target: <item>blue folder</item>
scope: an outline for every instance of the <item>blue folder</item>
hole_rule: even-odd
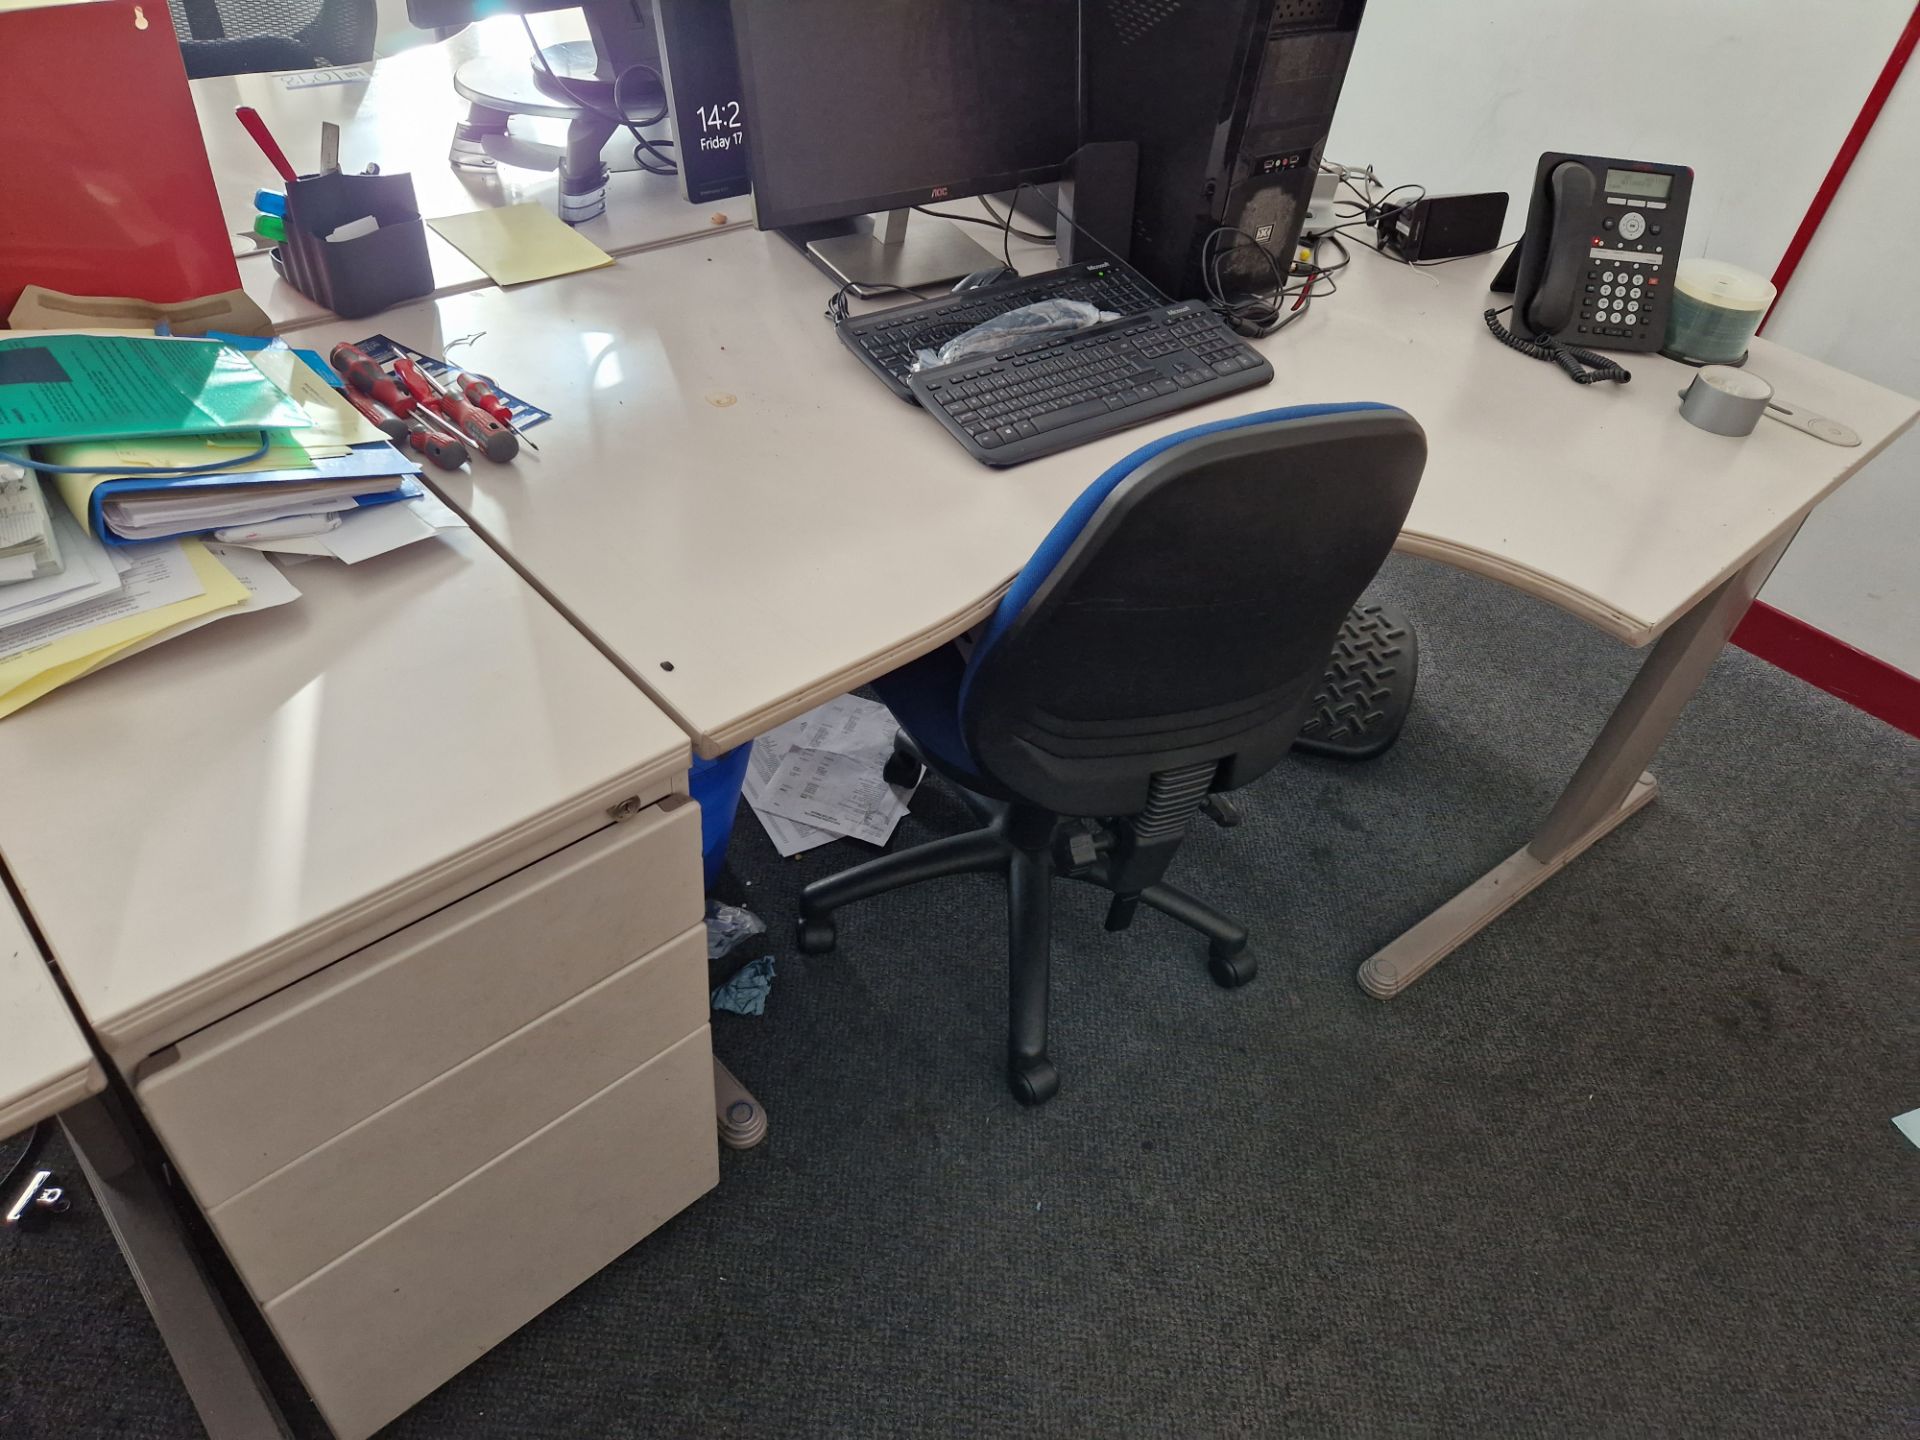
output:
[[[114,546],[141,544],[179,536],[148,536],[134,541],[114,534],[104,518],[104,503],[118,497],[211,488],[242,488],[267,484],[308,484],[327,480],[392,478],[394,488],[355,498],[358,506],[378,505],[415,497],[423,493],[417,479],[421,468],[390,444],[383,442],[354,446],[349,456],[315,460],[313,468],[246,472],[213,472],[167,477],[130,477],[105,481],[93,487],[88,504],[88,529],[103,543]],[[204,528],[178,532],[183,536],[208,533]]]

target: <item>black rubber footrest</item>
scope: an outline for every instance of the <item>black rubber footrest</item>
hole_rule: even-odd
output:
[[[1330,758],[1367,759],[1382,753],[1394,743],[1410,711],[1418,669],[1418,641],[1410,623],[1381,605],[1363,601],[1349,612],[1293,748]]]

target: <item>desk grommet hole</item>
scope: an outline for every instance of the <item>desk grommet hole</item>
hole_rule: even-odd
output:
[[[669,661],[661,661],[660,668],[666,672],[672,672],[675,668],[673,662]]]

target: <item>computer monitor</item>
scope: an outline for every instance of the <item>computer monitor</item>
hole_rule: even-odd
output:
[[[749,164],[759,228],[782,230],[845,283],[881,286],[931,283],[985,267],[998,258],[948,225],[905,227],[905,210],[1056,179],[1079,142],[1079,0],[731,0],[742,94],[750,134]],[[892,212],[878,231],[858,220],[878,212]]]

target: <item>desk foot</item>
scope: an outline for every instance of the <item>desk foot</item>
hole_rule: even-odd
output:
[[[713,1060],[716,1114],[720,1136],[723,1143],[734,1149],[749,1149],[761,1143],[766,1136],[768,1124],[765,1112],[756,1100],[716,1056]]]
[[[1357,973],[1360,986],[1368,994],[1381,1001],[1393,998],[1597,841],[1657,797],[1658,783],[1652,773],[1642,773],[1622,802],[1550,858],[1540,859],[1531,846],[1523,848],[1364,962]]]
[[[120,1099],[112,1091],[74,1105],[60,1115],[61,1124],[210,1440],[259,1440],[292,1434],[239,1335],[224,1304],[203,1271],[167,1195],[138,1156],[139,1143],[116,1110]]]

